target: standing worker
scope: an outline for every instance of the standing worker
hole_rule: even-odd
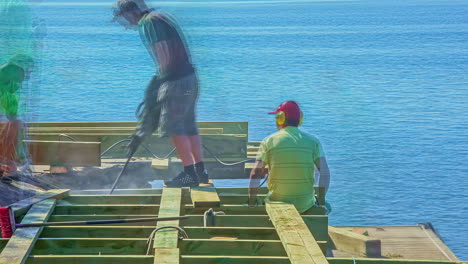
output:
[[[274,201],[279,201],[293,204],[300,213],[307,214],[307,211],[316,205],[314,186],[315,176],[314,178],[315,167],[319,170],[320,175],[319,186],[324,187],[325,193],[328,189],[330,180],[330,174],[326,159],[321,144],[317,138],[298,129],[302,122],[302,113],[297,103],[293,101],[286,101],[279,106],[274,112],[268,114],[276,114],[276,124],[279,131],[267,137],[261,144],[256,158],[256,162],[250,174],[249,195],[249,205],[255,205],[259,186],[259,182],[266,174],[266,167],[268,167],[269,174],[268,185],[268,193],[265,202]]]
[[[190,58],[190,54],[182,33],[173,19],[167,14],[160,12],[150,12],[142,1],[126,0],[119,0],[114,6],[114,20],[128,28],[138,28],[142,41],[148,50],[156,65],[159,65],[158,73],[151,80],[146,90],[143,102],[138,109],[139,115],[139,123],[129,146],[129,152],[133,154],[142,141],[157,130],[161,137],[170,136],[178,154],[185,168],[180,174],[171,180],[164,182],[169,187],[196,187],[200,183],[208,183],[208,174],[204,167],[201,144],[201,140],[195,120],[195,107],[198,95],[198,80]]]

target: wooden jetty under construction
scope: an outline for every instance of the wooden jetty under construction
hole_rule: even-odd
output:
[[[0,240],[0,264],[32,263],[37,264],[88,264],[141,264],[145,263],[242,264],[260,263],[283,264],[327,264],[415,264],[462,263],[440,239],[430,224],[410,226],[329,226],[324,207],[318,207],[307,215],[300,215],[292,205],[284,203],[262,203],[268,190],[264,187],[260,188],[259,205],[252,207],[247,206],[248,192],[247,187],[217,187],[211,182],[195,188],[127,189],[120,186],[110,195],[108,189],[88,190],[55,189],[37,193],[37,195],[10,205],[18,223],[36,223],[165,217],[188,216],[185,220],[101,225],[55,226],[18,228],[10,239],[4,238]],[[41,166],[62,167],[102,166],[114,163],[123,157],[118,148],[110,148],[118,141],[129,137],[136,123],[131,122],[101,122],[97,123],[36,123],[30,125],[29,138],[31,156],[34,164]],[[232,166],[228,169],[218,164],[215,159],[233,162],[252,157],[258,147],[258,142],[247,142],[247,122],[200,122],[202,136],[210,155],[216,156],[207,162],[211,165],[210,176],[216,179],[231,178],[245,178],[250,167],[249,163]],[[155,159],[142,151],[137,156],[155,170],[160,180],[168,176],[181,164],[174,155]],[[160,139],[156,135],[147,142],[151,152],[170,153],[171,146],[167,139]],[[325,204],[323,192],[317,187],[320,204]],[[57,137],[68,137],[74,141],[65,141]]]

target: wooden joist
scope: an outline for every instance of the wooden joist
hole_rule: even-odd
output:
[[[341,251],[347,252],[357,256],[376,257],[381,257],[381,240],[373,238],[360,234],[340,228],[329,226],[328,230],[329,236],[333,243],[335,248]]]
[[[154,262],[156,264],[178,264],[180,260],[180,254],[178,246],[179,238],[179,231],[176,229],[169,228],[171,229],[163,229],[157,232],[154,236],[154,243],[153,248],[155,249]],[[164,188],[161,201],[158,217],[166,217],[181,216],[182,191],[181,188]],[[165,226],[172,226],[179,227],[179,220],[172,220],[174,221],[157,222],[157,228],[162,228]]]
[[[30,255],[28,259],[28,264],[51,264],[55,263],[78,264],[84,264],[88,263],[99,264],[117,264],[115,263],[124,264],[154,264],[154,256],[147,256],[143,254],[137,255],[109,255],[111,254],[105,255],[94,254],[90,255],[73,255],[69,254],[67,255]]]
[[[63,215],[93,215],[91,214],[99,215],[103,215],[108,214],[112,215],[131,214],[135,215],[142,214],[148,214],[157,213],[160,205],[150,204],[88,204],[86,205],[57,205],[55,208],[54,214]]]
[[[193,207],[197,208],[198,207],[202,207],[206,208],[211,207],[219,207],[220,205],[220,199],[214,186],[211,180],[208,184],[201,184],[197,187],[193,188],[190,190]]]
[[[29,227],[27,228],[20,228],[16,230],[0,254],[0,264],[22,264],[26,262],[29,254],[33,248],[42,229],[42,227]],[[55,205],[56,200],[52,199],[44,200],[33,205],[23,219],[22,223],[39,223],[46,222],[51,214]]]
[[[161,194],[149,194],[121,195],[117,194],[117,195],[111,194],[113,195],[102,195],[98,196],[94,195],[71,195],[63,199],[56,204],[61,205],[76,205],[101,204],[151,204],[149,205],[159,204],[161,199]]]
[[[31,122],[26,124],[29,128],[62,127],[89,127],[104,128],[102,127],[136,128],[137,122],[132,121],[128,122]],[[199,128],[223,128],[224,133],[231,134],[248,134],[248,121],[198,121],[197,124]]]
[[[10,205],[14,212],[15,217],[18,217],[23,215],[26,214],[31,207],[32,206],[37,203],[47,199],[61,199],[68,196],[70,190],[68,189],[53,189],[38,195],[22,200]]]
[[[273,224],[276,229],[289,258],[292,264],[314,263],[317,264],[329,264],[319,245],[310,232],[308,228],[293,205],[282,203],[267,203],[266,208]]]
[[[101,154],[101,142],[81,142],[57,141],[24,140],[24,143],[28,146],[31,157],[31,161],[33,165],[59,165],[78,166],[82,167],[87,166],[100,166],[101,162],[100,154]]]
[[[97,136],[116,135],[131,136],[135,132],[135,128],[126,128],[110,127],[106,128],[74,127],[62,127],[64,128],[56,127],[50,128],[29,128],[27,131],[27,135],[32,136],[54,136],[58,138],[60,134],[64,134],[68,136],[92,135]],[[200,128],[198,132],[202,135],[210,135],[223,134],[223,128]],[[157,132],[152,134],[155,136],[158,136]]]

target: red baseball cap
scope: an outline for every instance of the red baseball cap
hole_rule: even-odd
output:
[[[285,101],[287,102],[283,102],[274,112],[270,112],[267,114],[276,114],[281,111],[283,111],[285,114],[287,119],[292,120],[299,120],[301,116],[301,112],[299,107],[297,103],[294,101]]]

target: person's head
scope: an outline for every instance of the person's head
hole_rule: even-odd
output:
[[[271,114],[276,114],[276,124],[278,129],[281,129],[288,126],[292,126],[297,127],[301,125],[302,121],[302,113],[300,109],[298,104],[294,101],[287,101],[281,104],[275,111],[268,113]]]
[[[24,79],[27,80],[29,79],[30,75],[33,70],[34,66],[34,62],[32,58],[28,55],[23,53],[18,53],[14,55],[9,59],[9,62],[11,62],[19,66],[24,72]]]
[[[133,0],[118,0],[114,5],[113,9],[114,15],[114,20],[119,21],[117,18],[122,17],[132,25],[137,25],[144,13],[140,8],[138,4]]]

